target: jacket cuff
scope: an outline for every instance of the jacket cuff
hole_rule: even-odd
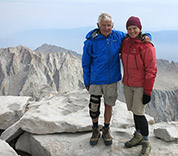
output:
[[[146,79],[144,83],[144,93],[151,96],[154,82],[154,79]]]

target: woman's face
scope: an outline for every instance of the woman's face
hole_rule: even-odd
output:
[[[132,25],[128,27],[127,32],[128,30],[128,34],[131,38],[135,38],[139,36],[137,35],[139,35],[141,31],[137,26]]]

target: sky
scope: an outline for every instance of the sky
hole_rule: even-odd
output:
[[[60,29],[67,28],[73,28],[89,26],[95,26],[97,22],[98,15],[102,12],[107,12],[113,16],[116,30],[120,27],[124,27],[127,19],[132,15],[137,16],[141,19],[142,23],[144,29],[149,30],[172,30],[178,29],[178,17],[177,19],[178,11],[178,0],[151,0],[147,1],[139,0],[91,0],[0,0],[0,34],[3,35],[17,31],[21,31],[26,29],[51,28],[56,28]]]
[[[0,38],[12,37],[10,36],[24,31],[34,30],[57,29],[69,29],[85,27],[91,26],[96,27],[98,15],[102,12],[107,12],[113,17],[114,21],[114,29],[125,31],[125,24],[127,20],[130,16],[135,16],[139,17],[142,23],[143,30],[148,31],[173,30],[178,30],[178,0],[151,0],[147,1],[139,0],[0,0]],[[0,48],[2,48],[1,42],[0,44]]]

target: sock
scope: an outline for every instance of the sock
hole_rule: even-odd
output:
[[[138,129],[136,129],[136,132],[140,133],[142,132]]]
[[[108,128],[110,124],[108,124],[104,123],[104,127]]]
[[[94,123],[93,122],[93,127],[98,127],[98,122]]]
[[[149,141],[148,136],[143,136],[143,140],[148,141],[148,139]]]

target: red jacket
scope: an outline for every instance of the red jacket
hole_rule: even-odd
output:
[[[144,89],[144,93],[148,95],[151,95],[157,71],[156,62],[156,56],[155,49],[152,43],[144,42],[140,40],[137,38],[127,38],[122,42],[121,57],[122,61],[124,70],[123,81],[124,85],[131,87],[143,87]]]

